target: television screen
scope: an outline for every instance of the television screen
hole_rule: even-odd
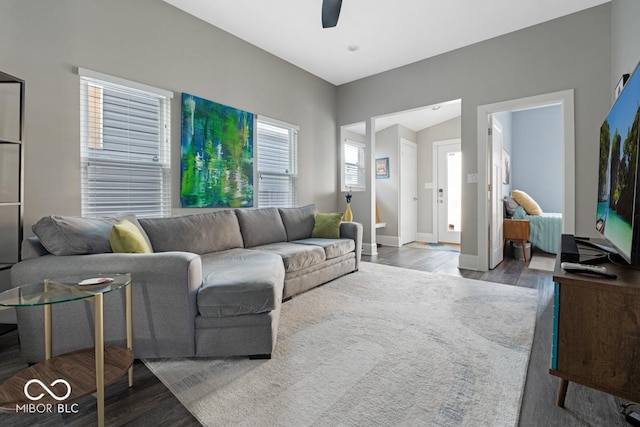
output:
[[[636,186],[638,154],[638,129],[640,114],[640,73],[634,73],[617,99],[600,129],[599,177],[596,228],[605,239],[612,244],[621,256],[628,262],[637,263],[634,237],[634,227],[639,226],[634,220],[636,201]]]

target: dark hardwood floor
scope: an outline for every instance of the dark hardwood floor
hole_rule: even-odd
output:
[[[363,261],[389,265],[412,269],[538,289],[538,303],[537,322],[521,408],[519,426],[627,426],[619,412],[619,404],[624,402],[609,395],[572,383],[569,386],[564,410],[555,405],[558,379],[548,374],[553,312],[553,284],[550,272],[528,269],[524,262],[507,258],[495,269],[488,272],[478,272],[458,269],[458,253],[452,252],[414,248],[406,246],[401,248],[381,247],[376,257],[363,256]],[[136,360],[134,368],[134,388],[128,389],[126,375],[106,389],[105,417],[107,426],[198,426],[198,422],[180,403],[166,387],[140,362]],[[94,397],[88,396],[78,402],[79,413],[64,415],[30,415],[0,414],[0,426],[85,426],[96,425],[96,407]],[[17,330],[0,335],[0,383],[27,366],[21,358]]]

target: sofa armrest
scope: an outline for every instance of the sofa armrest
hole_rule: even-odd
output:
[[[197,313],[196,294],[202,282],[202,267],[200,255],[186,252],[163,252],[150,254],[120,254],[112,253],[64,256],[46,255],[20,262],[11,268],[12,287],[39,282],[45,279],[75,275],[102,275],[107,276],[111,273],[132,273],[132,291],[134,350],[135,357],[187,357],[195,354],[194,330]],[[53,346],[54,354],[93,346],[93,316],[91,306],[82,300],[55,305],[53,309]],[[43,360],[43,315],[42,306],[17,309],[19,331],[23,355],[28,362]],[[105,326],[105,339],[106,343],[123,344],[125,336],[124,291],[107,293],[104,298]]]
[[[340,237],[353,239],[355,243],[356,263],[356,271],[359,267],[361,258],[362,248],[362,242],[363,228],[362,224],[355,222],[342,222],[340,228]]]

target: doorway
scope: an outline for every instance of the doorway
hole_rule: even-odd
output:
[[[491,153],[487,131],[490,115],[497,112],[522,109],[554,104],[560,105],[562,117],[562,151],[563,155],[562,186],[563,195],[562,208],[562,232],[571,234],[575,233],[575,135],[574,112],[574,94],[573,90],[562,91],[492,104],[478,106],[477,113],[478,168],[477,217],[477,257],[472,255],[461,256],[459,267],[473,270],[488,271],[489,263],[489,227],[491,215],[491,193],[488,193],[491,175],[490,160]]]
[[[435,242],[460,244],[462,200],[461,196],[462,156],[460,139],[447,140],[434,142],[433,147],[435,186],[433,206],[434,211],[433,216],[434,220]]]

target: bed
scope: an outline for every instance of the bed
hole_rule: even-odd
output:
[[[545,252],[556,254],[559,246],[562,230],[562,213],[543,213],[540,215],[529,215],[522,206],[518,206],[515,210],[512,217],[514,219],[528,219],[530,222],[530,235],[529,240],[533,246]]]

